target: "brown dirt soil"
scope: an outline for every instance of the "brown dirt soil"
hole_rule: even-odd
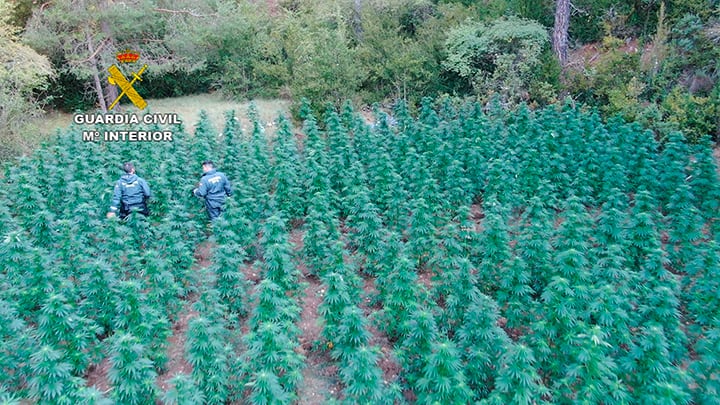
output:
[[[296,253],[301,251],[304,247],[304,233],[301,229],[295,228],[290,232],[289,237],[289,242],[293,245],[293,249]]]
[[[184,308],[178,319],[172,326],[172,334],[168,339],[168,361],[166,371],[158,375],[156,382],[158,387],[164,391],[170,388],[169,380],[176,375],[180,373],[184,373],[189,374],[192,369],[191,365],[184,359],[184,348],[188,323],[198,313],[191,307],[198,297],[190,295],[185,303]],[[106,356],[99,365],[90,367],[87,373],[86,384],[89,387],[95,386],[100,391],[107,394],[111,389],[107,375],[111,366],[108,358]],[[212,250],[214,246],[210,243],[206,241],[198,245],[194,254],[196,261],[192,269],[199,269],[207,267],[211,264]]]
[[[603,48],[603,44],[599,42],[584,45],[579,48],[569,52],[568,61],[568,68],[582,69],[586,67],[596,65],[608,51]],[[647,55],[653,49],[651,44],[646,45],[644,49],[640,49],[637,38],[631,38],[626,40],[624,45],[620,46],[618,50],[625,53],[630,54],[638,52],[642,52],[643,55]]]
[[[193,269],[199,269],[208,267],[211,263],[212,251],[214,247],[214,244],[208,241],[200,243],[196,249],[194,256],[197,259],[196,264],[193,265]]]
[[[433,285],[432,280],[433,276],[432,272],[428,270],[429,271],[423,271],[419,273],[418,274],[418,281],[428,290],[426,291],[431,291]]]
[[[197,300],[197,295],[190,295],[186,301],[183,309],[177,320],[172,327],[172,334],[168,339],[168,349],[167,347],[168,361],[165,372],[159,374],[156,381],[159,388],[163,391],[167,391],[171,386],[169,380],[181,373],[189,375],[192,371],[192,367],[184,357],[185,344],[189,321],[199,314],[193,307],[193,303]],[[194,270],[210,267],[214,244],[208,241],[204,241],[198,245],[194,254],[196,262],[193,266]]]
[[[516,343],[523,334],[519,329],[511,328],[507,326],[507,318],[500,316],[497,320],[497,326],[503,329],[508,336]]]
[[[259,270],[254,263],[248,263],[243,265],[240,271],[244,274],[245,278],[251,282],[256,285],[262,280],[262,276]]]
[[[301,345],[301,352],[306,358],[305,368],[303,370],[303,383],[298,392],[300,404],[316,404],[323,403],[328,395],[334,399],[341,390],[339,381],[337,365],[329,356],[329,342],[325,342],[321,336],[322,326],[319,321],[318,307],[322,302],[325,291],[321,283],[315,277],[304,277],[302,281],[309,284],[305,290],[305,294],[301,303],[302,308],[301,319],[298,325],[302,332],[299,340]]]
[[[375,346],[380,348],[381,356],[377,365],[383,370],[383,382],[386,386],[396,380],[402,369],[394,355],[393,350],[393,345],[389,340],[386,334],[380,331],[373,322],[368,322],[368,331],[371,333],[370,346]],[[371,306],[371,298],[377,294],[377,290],[373,278],[365,278],[363,286],[364,296],[360,306],[366,318],[370,319],[376,308]]]
[[[318,306],[322,303],[325,291],[320,280],[313,276],[309,276],[305,263],[298,259],[296,265],[301,272],[300,283],[307,283],[301,303],[302,312],[298,327],[303,331],[299,339],[300,345],[300,353],[306,357],[305,366],[303,370],[303,382],[298,392],[299,404],[319,404],[325,402],[328,396],[335,398],[341,389],[339,381],[337,367],[329,355],[327,350],[323,350],[322,346],[328,343],[321,341],[322,326],[319,322]],[[303,240],[304,234],[303,230],[295,229],[290,234],[289,239],[296,253],[300,252],[304,245]]]
[[[94,387],[106,395],[111,389],[108,379],[107,374],[111,366],[109,360],[106,356],[99,365],[95,366],[91,366],[88,371],[86,381],[87,381],[86,385],[89,387]]]
[[[181,373],[188,375],[192,372],[192,367],[184,357],[184,353],[188,324],[190,320],[198,315],[198,312],[192,308],[192,304],[196,299],[196,297],[191,300],[187,301],[181,314],[176,322],[172,325],[172,334],[168,339],[168,361],[166,371],[158,375],[157,382],[157,386],[164,392],[168,390],[171,385],[169,380]]]
[[[480,232],[482,228],[482,219],[484,218],[484,214],[482,210],[482,206],[479,204],[472,204],[470,208],[470,218],[475,225],[474,232]]]

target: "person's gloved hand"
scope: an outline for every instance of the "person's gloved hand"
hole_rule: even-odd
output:
[[[109,218],[114,218],[116,216],[114,212],[109,212],[106,214],[106,218],[111,219]]]

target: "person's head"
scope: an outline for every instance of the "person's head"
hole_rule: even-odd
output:
[[[128,174],[133,174],[135,173],[135,169],[134,165],[130,162],[127,162],[123,164],[123,170]]]
[[[203,172],[205,173],[213,169],[214,167],[214,165],[212,161],[208,160],[202,163]]]

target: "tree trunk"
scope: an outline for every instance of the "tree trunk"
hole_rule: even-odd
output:
[[[94,56],[95,52],[92,40],[92,35],[88,32],[86,35],[86,38],[88,50],[91,56],[90,62],[92,69],[94,82],[95,86],[95,90],[101,107],[103,112],[107,112],[107,105],[104,97],[103,88],[100,78],[98,69],[96,56]]]
[[[358,42],[362,42],[363,35],[362,20],[361,14],[362,10],[362,0],[354,0],[353,5],[352,22],[352,26],[356,37]]]
[[[105,90],[106,102],[109,106],[118,96],[118,89],[115,85],[111,85],[108,81],[105,84]],[[101,30],[109,40],[110,49],[114,49],[114,42],[108,21],[104,19],[100,22]]]
[[[560,62],[561,66],[565,66],[567,59],[568,38],[568,34],[570,14],[570,0],[556,0],[555,18],[552,42],[553,50]]]

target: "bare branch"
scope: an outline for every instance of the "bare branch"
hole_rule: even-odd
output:
[[[110,38],[105,38],[99,45],[95,51],[87,58],[82,60],[77,61],[76,63],[79,64],[92,61],[103,48],[110,42]]]
[[[587,10],[579,8],[571,1],[570,3],[570,7],[573,15],[578,14],[582,15],[586,15],[588,14]]]

